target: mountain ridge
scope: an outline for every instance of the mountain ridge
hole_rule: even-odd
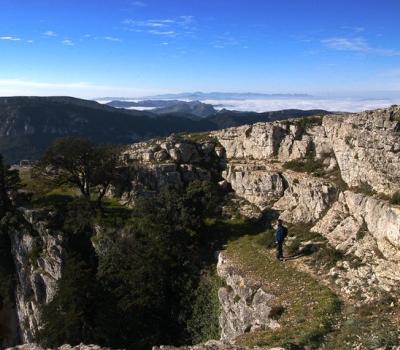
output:
[[[88,138],[98,143],[128,144],[134,142],[138,142],[160,136],[166,136],[172,133],[191,132],[201,132],[215,130],[228,126],[234,126],[257,121],[268,121],[287,118],[314,115],[323,111],[297,111],[261,113],[232,112],[226,111],[221,114],[217,113],[206,118],[202,118],[190,113],[167,111],[161,115],[147,111],[140,111],[119,109],[92,101],[60,96],[61,97],[6,97],[0,98],[0,150],[9,162],[17,162],[23,159],[37,159],[44,150],[57,138],[68,136],[76,136]],[[246,119],[246,115],[252,118]]]

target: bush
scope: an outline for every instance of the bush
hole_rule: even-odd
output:
[[[400,205],[400,191],[399,191],[395,193],[390,200],[390,204],[395,205]]]
[[[299,160],[295,160],[289,161],[283,164],[283,168],[291,170],[298,172],[302,172],[313,173],[314,175],[321,176],[323,175],[323,170],[324,170],[322,162],[318,160],[313,159],[309,158],[311,159]]]
[[[195,292],[195,297],[192,316],[188,323],[188,330],[191,335],[192,341],[194,344],[204,342],[211,339],[219,339],[220,335],[219,322],[219,317],[221,310],[220,304],[218,298],[218,291],[223,285],[222,280],[218,277],[214,271],[211,273],[206,273],[201,279],[198,287]]]
[[[372,196],[377,193],[376,192],[370,184],[366,182],[361,182],[360,185],[359,185],[355,188],[356,192],[358,192],[364,194],[368,196]]]

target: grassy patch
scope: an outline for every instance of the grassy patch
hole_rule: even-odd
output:
[[[309,159],[299,160],[295,160],[289,161],[283,164],[284,169],[292,170],[298,172],[303,172],[310,173],[316,176],[323,176],[324,174],[324,168],[322,162],[323,161],[312,159],[314,158],[307,158]]]
[[[112,228],[114,229],[122,227],[129,222],[135,220],[134,214],[134,210],[128,207],[121,204],[115,199],[106,199],[103,203],[103,207],[101,215],[97,218],[97,222],[103,227],[108,228]]]
[[[24,186],[24,189],[33,194],[31,202],[32,207],[37,208],[59,209],[64,210],[67,204],[79,195],[77,190],[67,186],[61,186],[57,187],[51,184],[40,177],[32,177],[32,168],[22,168],[20,171],[20,175],[21,181]]]
[[[331,331],[334,320],[340,310],[339,299],[327,288],[321,285],[310,276],[274,259],[272,254],[264,245],[266,233],[256,236],[245,236],[228,244],[227,254],[242,267],[244,273],[252,276],[263,283],[265,290],[277,296],[277,305],[282,305],[284,309],[279,318],[280,328],[274,331],[268,330],[243,335],[239,339],[241,344],[249,346],[282,346],[288,348],[295,348],[295,346],[309,346],[313,348],[318,347],[326,334]]]
[[[400,333],[396,325],[389,321],[390,315],[396,312],[394,308],[384,302],[380,302],[373,305],[365,305],[357,308],[350,306],[346,307],[343,311],[344,315],[340,321],[340,327],[329,335],[326,340],[325,349],[330,350],[343,349],[345,344],[346,348],[352,349],[356,347],[362,349],[372,349],[389,346],[395,346],[400,344]]]
[[[354,191],[368,196],[372,196],[376,194],[376,192],[370,184],[366,182],[362,182],[356,187],[351,189]]]
[[[214,136],[210,135],[210,132],[200,132],[198,133],[182,134],[183,138],[190,141],[198,143],[210,142],[213,143],[218,144],[218,139]]]

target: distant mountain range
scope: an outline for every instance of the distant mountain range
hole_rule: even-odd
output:
[[[120,101],[112,101],[106,104],[116,108],[130,108],[128,109],[145,107],[148,108],[154,108],[151,112],[161,115],[165,114],[178,113],[192,114],[192,115],[203,118],[213,115],[217,112],[211,104],[206,104],[199,101],[192,101],[188,102],[176,100],[147,100],[136,102],[124,101]]]
[[[106,97],[95,100],[101,101],[118,100],[122,101],[131,100],[187,100],[191,101],[218,100],[247,100],[268,99],[277,98],[281,99],[288,98],[310,98],[313,96],[306,94],[276,94],[254,93],[249,92],[243,93],[221,92],[183,92],[185,93],[171,94],[165,94],[150,96],[143,97],[139,98],[113,97]]]
[[[262,113],[248,112],[239,112],[224,110],[211,114],[206,117],[199,117],[193,112],[205,111],[210,114],[212,106],[199,103],[184,105],[178,108],[174,105],[165,107],[161,112],[129,110],[114,107],[95,102],[68,97],[0,97],[0,151],[5,157],[8,162],[17,162],[23,159],[37,159],[48,146],[57,138],[68,136],[79,136],[88,138],[99,143],[127,144],[161,136],[166,136],[172,133],[193,132],[201,132],[264,121],[270,121],[324,114],[329,113],[322,110],[303,111],[299,110],[288,110]]]

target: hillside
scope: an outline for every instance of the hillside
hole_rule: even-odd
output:
[[[115,100],[105,104],[117,108],[133,109],[142,107],[153,108],[151,113],[162,114],[170,114],[174,113],[191,115],[203,118],[213,115],[217,112],[212,105],[203,103],[198,101],[192,101],[188,102],[176,100],[147,100],[136,102]]]
[[[399,274],[400,228],[400,107],[390,108],[353,114],[339,114],[254,124],[195,134],[191,133],[158,138],[125,147],[117,176],[107,192],[108,198],[101,210],[93,214],[78,195],[76,188],[50,187],[28,173],[23,174],[24,183],[33,194],[33,200],[20,207],[18,222],[11,221],[3,238],[8,236],[17,285],[12,287],[17,299],[6,299],[0,331],[8,325],[7,344],[15,344],[18,337],[24,342],[42,341],[49,349],[63,344],[96,343],[104,347],[135,349],[160,349],[237,350],[282,348],[287,349],[397,349],[400,344]],[[289,232],[284,251],[286,261],[275,260],[273,231],[277,217],[284,220]],[[86,326],[84,334],[80,332],[82,323]]]
[[[196,115],[192,114],[193,110],[178,111],[172,110],[159,110],[161,115],[142,111],[130,111],[122,109],[118,109],[92,101],[66,97],[9,97],[0,99],[0,152],[10,162],[17,162],[23,159],[37,159],[48,146],[57,138],[68,136],[81,136],[100,143],[128,144],[174,133],[216,130],[227,125],[231,126],[245,123],[247,114],[239,114],[226,112],[232,117],[222,123],[217,119],[205,118],[200,120]],[[293,116],[309,115],[317,112],[290,111],[277,114],[277,118],[287,118]],[[273,113],[269,115],[259,115],[262,120],[271,120],[275,118]],[[203,105],[195,104],[196,108],[203,109]]]

